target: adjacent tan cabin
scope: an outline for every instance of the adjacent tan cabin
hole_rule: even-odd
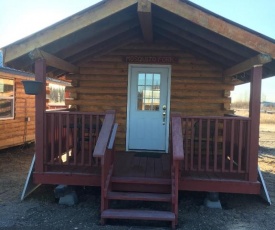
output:
[[[72,86],[66,88],[70,98],[65,103],[72,109],[64,111],[45,111],[45,88],[36,98],[36,158],[33,178],[35,183],[101,186],[101,222],[112,218],[158,220],[171,221],[173,229],[177,225],[178,213],[178,191],[186,190],[193,191],[260,194],[261,184],[258,178],[258,150],[261,80],[275,75],[275,41],[267,37],[224,18],[188,1],[174,0],[105,0],[31,36],[3,48],[5,65],[25,71],[34,71],[37,81],[46,82],[46,76],[71,80]],[[251,82],[250,106],[249,117],[236,117],[230,107],[231,100],[230,93],[236,85]],[[110,200],[131,200],[165,202],[169,204],[167,211],[123,210],[110,207]]]
[[[0,125],[1,129],[0,140],[0,149],[5,149],[7,148],[21,145],[35,141],[35,96],[26,94],[21,80],[34,80],[34,75],[31,73],[29,73],[10,68],[0,67]],[[56,81],[48,79],[46,86],[47,92],[46,99],[47,97],[45,109],[54,109],[67,108],[66,104],[56,103],[52,103],[52,100],[50,100],[50,96],[52,89],[49,88],[56,87],[63,87],[65,91],[65,85],[70,86],[70,83],[58,80]]]
[[[13,69],[0,67],[0,125],[1,129],[0,140],[0,149],[4,149],[10,147],[21,145],[29,142],[33,142],[35,138],[35,100],[34,96],[25,94],[23,86],[21,82],[23,79],[27,79],[31,77],[30,74],[19,71]]]

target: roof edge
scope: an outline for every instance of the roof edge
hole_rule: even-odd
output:
[[[19,57],[24,55],[34,49],[42,47],[56,40],[66,36],[101,20],[137,3],[138,0],[104,0],[100,2],[85,9],[54,24],[47,27],[15,42],[1,48],[0,50],[3,50],[4,56],[4,63],[7,63]],[[93,15],[93,17],[90,16]]]
[[[269,41],[273,43],[275,43],[275,38],[272,38],[248,27],[244,26],[243,25],[238,23],[234,21],[224,17],[216,13],[201,6],[195,3],[190,0],[179,0],[182,2],[187,3],[187,4],[196,8],[208,14],[210,14],[215,17],[220,19],[228,23],[238,27],[251,33],[264,39]]]

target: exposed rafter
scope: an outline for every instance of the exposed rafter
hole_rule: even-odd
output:
[[[270,54],[275,59],[275,44],[267,40],[239,27],[207,13],[203,11],[192,6],[185,2],[177,0],[170,1],[164,0],[148,0],[148,1],[177,15],[203,27],[209,30],[221,35],[237,42],[258,52]]]
[[[240,73],[244,72],[251,69],[253,66],[262,65],[266,63],[271,62],[272,60],[271,56],[266,54],[260,54],[247,60],[230,68],[229,68],[224,71],[224,76],[233,76]]]
[[[139,0],[138,3],[138,10],[137,8],[139,20],[143,35],[145,41],[148,42],[152,42],[153,40],[153,36],[152,21],[152,17],[151,4],[152,3],[147,0]]]
[[[210,41],[205,40],[199,37],[180,29],[178,27],[161,20],[157,19],[156,19],[155,23],[155,27],[156,29],[160,29],[166,33],[166,31],[172,34],[174,34],[174,36],[179,37],[185,41],[187,41],[196,46],[201,47],[214,53],[218,55],[223,54],[224,57],[230,60],[240,61],[244,59],[237,54],[229,51],[228,51],[224,48],[218,46]]]
[[[35,49],[29,53],[30,58],[33,60],[41,59],[45,59],[47,65],[58,69],[63,70],[70,73],[77,73],[79,72],[79,68],[76,66],[57,57],[51,54],[50,54],[38,49]]]
[[[43,50],[49,53],[53,53],[62,58],[66,58],[66,56],[63,56],[63,50],[69,50],[75,46],[84,45],[88,41],[89,41],[95,37],[100,36],[105,33],[105,34],[116,29],[113,28],[119,28],[128,21],[128,26],[134,19],[139,26],[139,23],[135,14],[137,8],[133,7],[121,11],[96,23],[90,25],[82,29],[81,28],[81,32],[77,32],[69,35],[63,38],[57,40],[43,47]]]
[[[116,49],[124,46],[131,42],[133,42],[139,39],[140,37],[140,35],[138,31],[133,29],[128,32],[122,33],[122,34],[115,37],[116,38],[112,40],[108,40],[101,44],[96,46],[91,49],[87,50],[87,52],[83,52],[82,54],[75,57],[73,59],[74,62],[78,62],[87,58],[94,57],[101,57],[99,56],[105,55],[111,52]]]
[[[167,39],[177,43],[178,44],[182,47],[186,49],[191,53],[201,56],[207,60],[212,62],[221,66],[224,66],[224,63],[227,63],[230,67],[230,64],[235,63],[230,60],[226,59],[225,57],[221,57],[214,53],[210,50],[208,50],[202,47],[200,47],[188,41],[176,36],[172,33],[168,32],[167,30],[163,30],[159,28],[156,28],[155,31],[158,35],[159,34]]]
[[[70,47],[65,50],[58,52],[58,56],[65,58],[75,55],[79,53],[84,52],[90,48],[102,43],[108,40],[114,39],[115,37],[125,33],[126,32],[130,31],[134,28],[138,28],[138,23],[137,21],[132,19],[126,22],[122,23],[115,29],[107,30],[95,35],[95,36],[83,41],[80,43]]]
[[[227,52],[229,51],[235,53],[244,57],[253,56],[257,54],[257,52],[250,49],[250,48],[243,46],[240,44],[230,41],[229,39],[222,36],[217,36],[217,34],[212,31],[206,29],[194,23],[189,21],[190,20],[183,19],[181,23],[177,23],[179,20],[179,16],[175,15],[171,13],[167,14],[167,12],[163,9],[159,8],[155,8],[154,11],[154,23],[158,20],[164,21],[174,26],[176,26],[180,29],[202,39],[209,41],[217,45],[217,46],[227,50]]]

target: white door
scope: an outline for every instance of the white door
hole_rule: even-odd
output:
[[[159,151],[166,152],[168,151],[169,117],[169,106],[170,72],[170,66],[144,66],[130,65],[129,75],[128,104],[128,109],[127,142],[127,150],[138,150]]]

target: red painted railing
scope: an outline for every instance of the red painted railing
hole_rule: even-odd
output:
[[[45,111],[45,126],[44,154],[43,161],[45,166],[71,166],[75,167],[92,166],[100,164],[92,155],[105,117],[104,113],[71,112],[67,111]]]
[[[230,173],[243,174],[248,173],[249,167],[249,137],[251,122],[249,118],[239,117],[193,117],[182,117],[182,123],[185,157],[183,165],[183,171],[190,172],[203,172],[226,173]]]
[[[171,137],[172,157],[171,175],[172,185],[172,192],[171,190],[172,196],[172,209],[176,216],[176,222],[172,225],[177,224],[178,216],[178,193],[179,187],[178,182],[179,184],[180,170],[180,162],[185,159],[184,158],[184,148],[183,144],[182,125],[182,121],[180,116],[178,115],[172,115],[171,120]]]
[[[113,111],[109,111],[106,115],[100,134],[93,153],[93,156],[100,159],[101,165],[101,212],[107,209],[108,209],[109,203],[107,196],[108,191],[112,188],[110,183],[114,165],[114,146],[117,129],[118,125],[114,123],[115,121],[115,112]],[[102,223],[103,225],[104,221],[102,218]]]

